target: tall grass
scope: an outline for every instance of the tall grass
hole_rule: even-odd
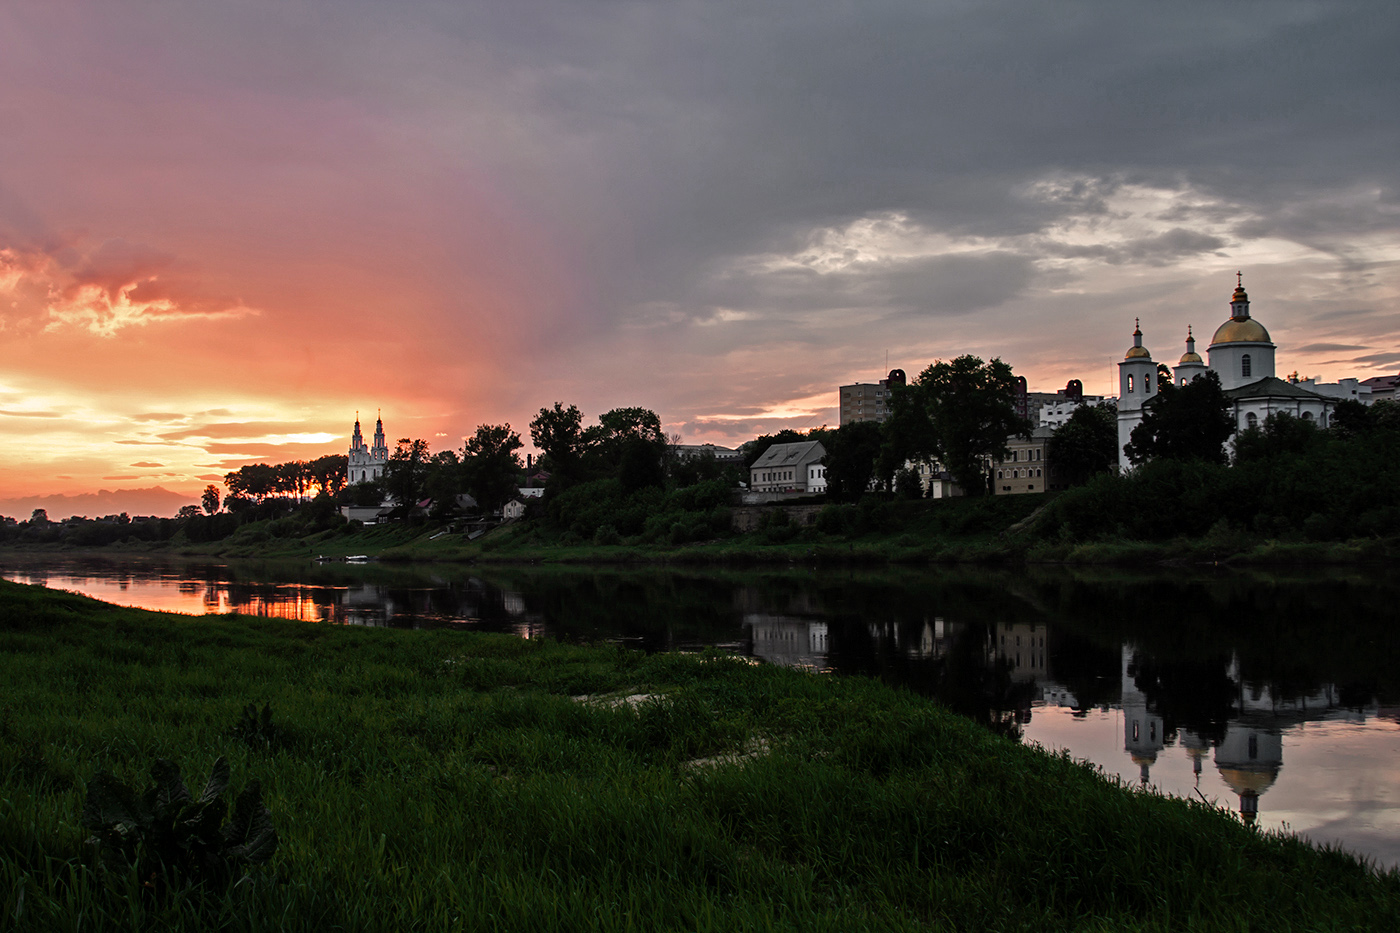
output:
[[[1349,856],[1245,829],[1226,812],[1119,787],[1084,765],[1014,745],[915,697],[866,680],[819,677],[716,655],[656,655],[455,632],[362,630],[246,618],[186,618],[121,609],[69,595],[3,583],[0,595],[0,916],[13,929],[446,930],[1384,929],[1400,929],[1400,876],[1374,873]],[[203,774],[220,754],[229,757],[235,786],[259,777],[282,841],[272,864],[230,894],[151,898],[136,877],[98,870],[78,822],[86,783],[100,768],[140,784],[157,756]],[[254,738],[237,728],[246,703],[271,704],[274,728]]]

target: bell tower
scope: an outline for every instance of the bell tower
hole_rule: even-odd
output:
[[[1158,393],[1157,370],[1148,350],[1143,346],[1139,320],[1135,320],[1134,343],[1128,350],[1123,361],[1119,362],[1118,432],[1119,464],[1122,469],[1129,469],[1130,465],[1124,450],[1130,439],[1132,430],[1142,421],[1144,404]]]

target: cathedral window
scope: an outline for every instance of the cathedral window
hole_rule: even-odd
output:
[[[1246,419],[1246,423],[1247,429],[1253,429],[1257,427],[1258,419],[1255,413],[1252,412],[1247,414]]]
[[[1241,375],[1244,377],[1250,377],[1252,368],[1251,365],[1251,358],[1249,354],[1246,354],[1241,357]]]
[[[1144,375],[1143,384],[1143,393],[1151,393],[1151,375]]]
[[[1127,376],[1127,391],[1131,393],[1134,391],[1134,378],[1131,374]]]

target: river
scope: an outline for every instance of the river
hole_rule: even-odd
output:
[[[237,612],[329,623],[405,627],[452,627],[585,642],[618,642],[650,651],[719,648],[817,672],[871,674],[930,696],[998,732],[1092,762],[1124,782],[1227,807],[1264,828],[1290,831],[1361,854],[1381,866],[1400,867],[1400,585],[1383,572],[1112,571],[1054,568],[996,571],[979,569],[720,571],[187,561],[2,555],[0,577],[79,592],[113,603],[184,613]]]

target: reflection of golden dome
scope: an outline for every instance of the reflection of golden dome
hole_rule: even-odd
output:
[[[1155,753],[1142,754],[1138,753],[1132,753],[1129,758],[1136,764],[1141,765],[1146,764],[1150,765],[1156,763],[1157,757]]]
[[[1178,365],[1191,364],[1200,364],[1204,362],[1198,353],[1192,352],[1188,352],[1183,355],[1180,360]]]
[[[1130,347],[1125,356],[1125,359],[1150,359],[1150,353],[1145,347],[1139,346]]]
[[[1221,776],[1236,794],[1243,794],[1247,792],[1252,792],[1257,795],[1262,793],[1272,786],[1277,776],[1276,770],[1248,770],[1236,768],[1219,768]]]
[[[1266,329],[1253,318],[1232,318],[1218,328],[1212,340],[1212,345],[1227,343],[1270,343],[1270,338]]]

